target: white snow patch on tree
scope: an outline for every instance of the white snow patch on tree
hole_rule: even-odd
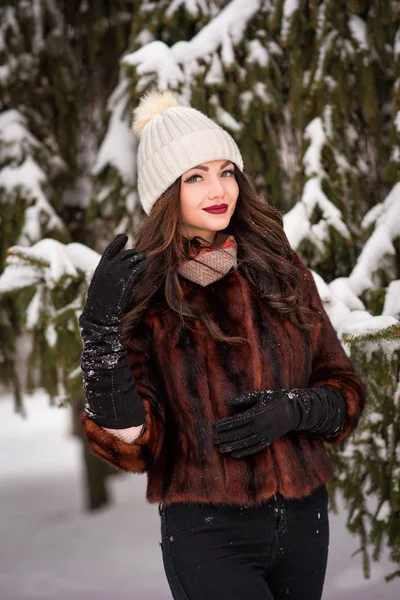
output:
[[[184,83],[184,75],[182,70],[178,65],[172,48],[168,47],[164,42],[158,41],[153,41],[136,51],[125,56],[121,59],[123,64],[136,66],[136,71],[139,76],[148,76],[139,81],[138,88],[139,92],[145,89],[148,83],[151,81],[154,74],[156,75],[157,88],[161,91],[169,89],[177,89],[180,83]]]
[[[351,34],[353,38],[357,43],[361,51],[365,52],[369,52],[369,47],[367,33],[367,29],[365,21],[355,14],[351,14],[349,21],[349,27]]]
[[[205,26],[189,41],[180,41],[169,47],[161,41],[153,41],[138,50],[123,57],[122,63],[128,65],[135,65],[138,75],[146,76],[139,84],[138,91],[145,88],[154,76],[158,90],[176,89],[186,81],[186,77],[192,78],[194,73],[200,69],[197,63],[199,59],[206,60],[220,48],[222,64],[228,67],[232,66],[235,60],[234,45],[240,42],[248,22],[260,8],[261,0],[231,0],[224,9]]]
[[[285,231],[292,246],[297,248],[302,240],[307,238],[318,247],[323,252],[324,243],[327,239],[330,225],[345,238],[349,238],[350,234],[347,227],[343,221],[340,210],[329,200],[322,188],[322,181],[326,175],[322,165],[322,150],[327,141],[322,118],[318,117],[310,122],[305,130],[305,138],[311,142],[303,157],[304,169],[306,174],[310,179],[305,183],[300,201],[289,211],[284,216]],[[323,218],[319,223],[312,225],[310,220],[317,205],[322,212]]]
[[[365,216],[362,222],[362,227],[366,229],[373,224],[375,224],[375,230],[366,242],[354,268],[349,277],[350,283],[355,293],[359,296],[368,288],[376,289],[373,279],[373,275],[378,269],[386,255],[395,256],[395,250],[393,242],[396,238],[400,237],[400,181],[392,189],[386,198],[383,202],[373,207]]]
[[[41,282],[45,283],[48,289],[52,289],[58,285],[63,277],[72,278],[77,278],[79,271],[91,276],[100,259],[100,255],[81,243],[63,244],[53,239],[45,238],[30,247],[16,246],[10,247],[5,269],[0,278],[0,293],[6,293]]]
[[[48,178],[32,154],[42,145],[27,129],[26,120],[18,110],[7,110],[0,115],[0,160],[4,165],[0,171],[0,187],[5,193],[7,202],[13,202],[22,195],[27,200],[28,206],[25,211],[22,229],[17,244],[27,245],[37,241],[43,235],[44,227],[48,230],[55,231],[65,231],[64,225],[49,202],[43,190]]]
[[[348,277],[339,277],[329,283],[329,287],[333,294],[351,310],[365,310],[365,307],[362,301],[357,297],[352,289],[348,279]]]
[[[224,74],[220,59],[217,53],[214,53],[212,59],[211,65],[207,72],[207,74],[204,80],[205,85],[221,85],[224,79]]]
[[[384,305],[382,312],[383,315],[392,316],[400,318],[400,279],[390,282],[386,291]]]
[[[216,115],[216,119],[221,126],[235,132],[240,132],[242,128],[242,124],[237,122],[231,115],[220,106],[218,97],[215,95],[210,98],[210,103],[215,107]]]
[[[198,17],[200,12],[204,15],[210,15],[210,10],[205,0],[172,0],[169,5],[166,11],[167,18],[173,18],[176,12],[181,8],[185,8],[188,14],[189,14],[193,17]]]
[[[351,334],[354,336],[358,336],[364,334],[369,334],[376,333],[394,325],[398,324],[398,320],[393,317],[385,316],[373,316],[363,311],[353,311],[351,314],[351,322],[345,323],[345,328],[346,334]],[[390,340],[384,343],[390,343]]]
[[[289,34],[294,14],[298,10],[299,6],[299,0],[285,0],[283,6],[283,13],[281,31],[281,37],[282,41],[286,41]]]
[[[128,86],[128,80],[122,76],[118,85],[108,100],[107,107],[111,114],[110,120],[106,134],[97,155],[96,161],[93,166],[92,171],[93,175],[97,175],[108,165],[112,165],[120,173],[122,180],[128,184],[133,186],[136,180],[136,138],[132,134],[128,121],[125,116],[126,107],[129,101]]]
[[[248,53],[246,58],[246,62],[250,64],[255,63],[259,64],[262,67],[266,68],[269,63],[269,55],[267,49],[262,45],[258,39],[255,39],[248,42]]]

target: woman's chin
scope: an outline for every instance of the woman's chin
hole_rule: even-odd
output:
[[[213,215],[209,218],[207,218],[205,225],[204,223],[204,228],[213,231],[218,231],[223,229],[227,227],[230,221],[230,215],[222,214],[224,215]]]

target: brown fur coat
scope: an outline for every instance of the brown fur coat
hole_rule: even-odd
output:
[[[247,337],[249,344],[234,345],[213,340],[209,335],[202,336],[198,322],[193,331],[181,328],[179,318],[169,310],[149,310],[128,347],[134,377],[146,410],[145,429],[140,438],[131,444],[121,441],[97,425],[83,412],[82,420],[91,451],[121,470],[148,473],[147,498],[149,503],[194,502],[209,502],[236,505],[257,504],[269,498],[278,490],[286,499],[305,496],[332,477],[333,467],[322,436],[292,431],[254,455],[239,459],[220,453],[212,438],[212,423],[233,413],[222,400],[248,391],[330,385],[342,391],[348,404],[344,430],[328,443],[338,443],[347,438],[357,425],[365,404],[365,390],[342,346],[323,307],[311,273],[296,254],[303,285],[303,302],[316,312],[312,332],[301,331],[266,305],[255,289],[238,270],[234,270],[218,281],[205,287],[185,280],[185,285],[192,305],[208,312],[226,334]]]

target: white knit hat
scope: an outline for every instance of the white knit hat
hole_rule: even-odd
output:
[[[144,95],[133,114],[132,130],[141,136],[137,157],[139,198],[147,215],[156,201],[184,172],[202,163],[214,160],[230,160],[243,170],[243,160],[238,147],[230,134],[201,112],[193,108],[179,105],[174,95],[170,92],[161,92],[153,91]]]

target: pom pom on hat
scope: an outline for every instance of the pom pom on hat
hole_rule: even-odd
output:
[[[179,105],[177,100],[173,93],[169,91],[162,92],[156,91],[148,91],[142,98],[138,106],[133,112],[132,130],[137,134],[140,135],[149,121],[156,115],[162,115],[166,109]]]

